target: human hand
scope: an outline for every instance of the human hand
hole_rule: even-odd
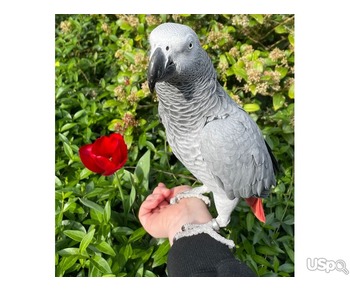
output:
[[[142,225],[149,234],[156,238],[163,238],[168,237],[171,245],[176,233],[181,231],[181,227],[185,224],[192,223],[200,224],[209,222],[212,218],[204,202],[197,198],[188,198],[182,199],[176,204],[170,205],[170,199],[178,194],[187,190],[192,189],[188,186],[180,186],[169,189],[162,183],[159,183],[151,195],[149,195],[140,207],[139,218]]]

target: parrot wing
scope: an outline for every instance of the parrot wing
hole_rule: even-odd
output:
[[[207,166],[207,171],[211,173],[219,187],[224,190],[228,197],[232,199],[236,197],[243,198],[248,198],[253,196],[262,197],[266,197],[271,186],[275,184],[275,179],[270,154],[260,131],[256,124],[244,110],[236,107],[233,113],[229,113],[221,116],[210,117],[202,130],[200,138],[200,147],[202,156]]]

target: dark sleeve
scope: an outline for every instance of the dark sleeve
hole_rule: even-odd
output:
[[[207,234],[205,233],[182,238],[175,240],[169,252],[167,265],[168,275],[172,277],[199,277],[203,276],[210,277],[254,277],[255,275],[248,266],[241,262],[236,260],[229,248],[225,245],[217,241]]]

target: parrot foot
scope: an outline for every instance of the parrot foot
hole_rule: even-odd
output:
[[[174,238],[174,240],[176,240],[183,237],[187,237],[203,233],[205,233],[209,235],[216,240],[226,245],[231,249],[235,247],[235,246],[234,242],[223,237],[219,234],[218,235],[218,231],[220,228],[218,224],[215,219],[212,219],[212,220],[206,223],[202,224],[186,224],[182,226],[182,231],[177,233]]]
[[[178,203],[181,199],[188,198],[192,198],[194,197],[200,199],[201,199],[209,208],[211,203],[209,198],[201,194],[207,192],[207,188],[203,186],[202,187],[198,187],[184,192],[178,194],[170,200],[170,204],[173,204],[171,205]]]

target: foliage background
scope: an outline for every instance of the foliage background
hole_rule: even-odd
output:
[[[175,158],[167,144],[164,129],[158,120],[156,96],[150,94],[146,81],[148,36],[152,29],[162,22],[171,21],[187,24],[195,30],[217,69],[219,80],[233,99],[244,107],[257,122],[280,164],[281,169],[276,186],[264,202],[267,224],[262,224],[256,220],[245,203],[241,202],[233,214],[229,226],[222,231],[223,235],[234,240],[236,244],[235,256],[247,264],[260,276],[294,276],[294,15],[268,15],[56,15],[55,27],[56,55],[55,71],[56,157],[55,233],[56,247],[55,259],[57,276],[166,276],[166,262],[169,245],[168,240],[157,240],[150,237],[141,226],[137,217],[140,204],[158,183],[162,181],[169,187],[181,184],[197,185],[197,181]],[[124,135],[129,149],[129,158],[127,164],[113,176],[105,177],[93,173],[83,167],[78,155],[79,147],[114,131]]]

